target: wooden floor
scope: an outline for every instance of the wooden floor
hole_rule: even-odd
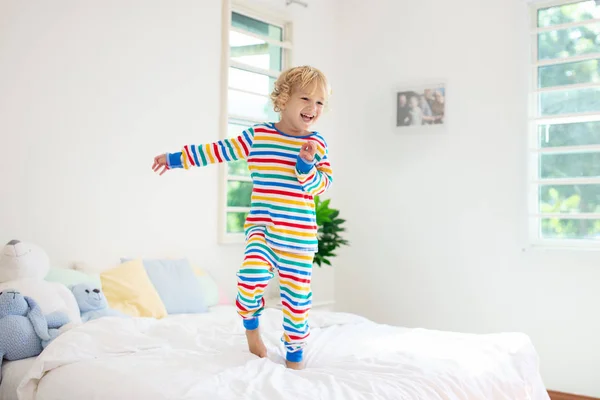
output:
[[[570,394],[552,391],[548,391],[549,394],[551,398],[551,400],[600,400],[600,399],[592,397],[585,396],[581,396]]]

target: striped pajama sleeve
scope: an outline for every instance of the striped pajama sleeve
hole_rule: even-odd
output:
[[[298,181],[301,185],[304,191],[313,196],[320,195],[328,189],[333,181],[332,170],[330,163],[327,156],[327,149],[322,157],[316,154],[314,163],[309,163],[299,157],[297,161],[296,174]]]
[[[169,168],[180,168],[189,169],[192,167],[202,167],[207,165],[240,160],[248,157],[253,142],[254,130],[250,128],[237,137],[222,140],[212,143],[197,145],[192,144],[184,146],[181,151],[167,154],[167,162]]]

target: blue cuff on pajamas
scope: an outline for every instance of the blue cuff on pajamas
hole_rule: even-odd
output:
[[[256,318],[246,319],[243,320],[243,324],[246,330],[254,330],[258,328],[259,324],[259,320],[256,316]]]
[[[305,160],[298,155],[297,160],[296,168],[299,173],[304,174],[310,172],[313,167],[315,163],[315,160],[309,162]]]
[[[178,153],[168,153],[167,156],[167,165],[171,168],[182,168],[183,164],[181,158],[181,152],[176,152]]]
[[[286,355],[286,360],[292,362],[301,362],[303,358],[303,350],[297,350],[299,351],[291,352],[287,352]]]

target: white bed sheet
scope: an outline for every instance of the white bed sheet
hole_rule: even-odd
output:
[[[35,357],[13,361],[4,361],[2,364],[2,380],[0,384],[0,400],[17,400],[17,389],[20,383],[34,363]]]
[[[285,369],[281,342],[281,311],[268,308],[261,319],[263,336],[269,352],[268,359],[258,359],[247,351],[243,328],[233,307],[220,307],[206,314],[168,317],[164,320],[104,318],[87,323],[61,335],[36,359],[19,388],[20,400],[119,399],[261,399],[341,399],[428,399],[549,400],[538,370],[538,356],[528,337],[518,333],[476,335],[403,328],[377,324],[354,315],[313,310],[310,319],[312,333],[306,355],[306,369],[300,372]]]

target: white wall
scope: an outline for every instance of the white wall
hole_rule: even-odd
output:
[[[544,380],[553,389],[600,396],[600,385],[595,378],[600,351],[598,312],[600,271],[596,253],[523,251],[525,236],[526,97],[528,62],[526,7],[518,0],[498,2],[423,0],[409,4],[393,0],[363,1],[311,1],[309,9],[282,7],[283,0],[247,1],[271,7],[295,20],[295,63],[313,63],[329,74],[333,87],[332,110],[320,124],[330,144],[336,175],[331,195],[349,222],[351,247],[345,249],[335,265],[336,300],[342,309],[357,312],[387,323],[474,332],[523,331],[530,335],[540,354]],[[56,267],[80,260],[100,269],[116,263],[120,255],[145,256],[186,255],[209,268],[233,295],[242,246],[217,246],[217,167],[158,178],[149,170],[153,155],[191,143],[218,139],[219,69],[221,6],[220,1],[106,1],[96,4],[65,0],[53,2],[0,1],[0,170],[0,243],[16,237],[43,245]],[[436,80],[448,79],[450,94],[448,133],[431,135],[403,133],[393,127],[394,91],[401,82]],[[333,269],[315,271],[315,300],[333,297]]]
[[[526,244],[526,171],[529,38],[527,8],[522,0],[497,1],[463,0],[424,0],[410,3],[393,0],[378,0],[375,8],[371,2],[344,0],[340,22],[339,62],[336,123],[346,140],[337,142],[338,170],[353,172],[338,175],[336,199],[349,223],[352,246],[343,250],[336,272],[336,292],[338,308],[363,314],[379,321],[407,326],[473,332],[521,331],[529,334],[540,355],[543,378],[550,389],[599,396],[598,363],[600,359],[600,319],[597,312],[600,301],[600,264],[597,252],[557,251],[521,251]],[[418,134],[394,128],[395,91],[403,82],[435,82],[440,78],[448,80],[448,131],[442,134]]]
[[[121,256],[187,256],[213,273],[232,297],[235,293],[235,274],[243,257],[242,245],[219,246],[217,242],[218,167],[189,172],[179,171],[158,178],[150,168],[155,154],[179,149],[184,144],[219,140],[219,95],[222,6],[218,0],[187,0],[167,1],[113,0],[81,3],[75,0],[62,0],[53,2],[8,0],[0,2],[0,160],[0,244],[16,238],[35,242],[47,250],[54,266],[65,267],[76,261],[83,261],[91,268],[103,269],[115,265]],[[316,19],[309,19],[305,9],[279,7],[281,12],[294,19],[296,43],[295,63],[319,62],[324,70],[331,69],[331,41],[326,40],[328,23],[333,11],[331,2],[321,2],[310,10]],[[333,299],[333,269],[315,270],[314,284],[315,300]],[[326,36],[319,47],[314,46],[315,37]]]

